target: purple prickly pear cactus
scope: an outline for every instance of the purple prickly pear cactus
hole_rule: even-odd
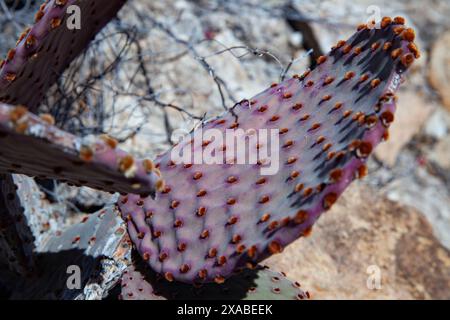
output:
[[[160,189],[164,186],[158,171],[150,160],[137,160],[127,153],[117,148],[117,143],[114,139],[105,136],[98,138],[80,138],[59,129],[52,125],[52,117],[45,115],[40,117],[28,112],[24,107],[16,107],[0,104],[0,173],[17,173],[44,178],[54,178],[77,185],[83,185],[107,191],[114,192],[146,194],[153,194],[155,189]]]
[[[32,111],[36,110],[45,94],[50,87],[58,78],[73,59],[81,53],[100,30],[115,16],[127,0],[51,0],[45,2],[36,14],[34,26],[25,30],[18,40],[17,47],[9,51],[6,58],[0,65],[0,102],[25,105]],[[72,27],[71,21],[78,13],[81,20],[81,26]],[[67,9],[74,5],[76,6],[74,11]]]
[[[37,116],[27,111],[35,112],[47,90],[76,56],[85,49],[97,32],[114,17],[126,0],[50,0],[40,7],[34,26],[23,33],[0,67],[0,174],[4,174],[0,198],[0,283],[14,291],[12,298],[103,298],[119,278],[130,255],[130,244],[115,207],[110,206],[55,234],[49,234],[39,243],[33,242],[33,235],[42,232],[40,222],[47,216],[42,199],[30,199],[31,193],[41,194],[32,180],[13,173],[58,180],[124,194],[118,205],[137,250],[146,264],[146,268],[138,270],[132,265],[122,278],[123,299],[147,298],[194,299],[210,298],[269,299],[309,298],[308,294],[279,274],[255,265],[269,255],[281,252],[284,247],[299,237],[308,235],[321,213],[329,209],[353,179],[366,175],[365,162],[375,146],[388,136],[388,127],[394,119],[396,92],[406,70],[419,56],[412,29],[404,28],[404,18],[384,18],[375,30],[362,25],[350,40],[338,42],[328,55],[319,57],[315,68],[272,87],[250,100],[241,102],[221,117],[206,122],[183,141],[157,159],[156,166],[150,160],[138,161],[117,147],[117,141],[108,137],[76,137],[53,126],[53,118],[47,115]],[[67,267],[74,264],[83,267],[83,292],[66,288]],[[70,15],[67,10],[72,4],[81,10],[82,24],[80,29],[70,30],[67,25]],[[13,285],[6,279],[14,268],[24,275],[33,268],[38,270],[31,279],[22,279]],[[180,153],[193,155],[187,161]],[[200,287],[190,285],[214,281]]]
[[[215,281],[221,284],[237,268],[258,262],[272,254],[281,252],[283,248],[299,237],[308,235],[321,213],[328,210],[353,180],[366,174],[365,161],[376,145],[388,137],[388,129],[394,117],[396,99],[394,95],[400,84],[404,73],[420,54],[414,43],[414,30],[404,27],[404,19],[399,17],[394,19],[384,18],[378,28],[370,29],[364,25],[358,27],[358,31],[346,41],[340,41],[328,55],[319,57],[314,69],[273,86],[250,100],[239,103],[229,112],[218,118],[207,122],[174,148],[156,160],[166,184],[164,189],[154,199],[131,195],[123,197],[119,203],[122,214],[128,225],[130,236],[143,259],[156,271],[170,281],[176,280],[189,283]],[[213,129],[226,136],[226,129],[243,129],[240,143],[264,129],[275,132],[279,142],[278,154],[279,160],[275,174],[263,175],[261,169],[278,163],[268,162],[263,150],[276,139],[269,142],[258,139],[245,150],[246,159],[258,154],[255,164],[236,164],[236,158],[228,155],[228,151],[235,148],[234,144],[202,136],[200,129],[204,133]],[[200,164],[174,159],[174,154],[192,152],[194,158],[206,154],[220,160],[215,164]]]

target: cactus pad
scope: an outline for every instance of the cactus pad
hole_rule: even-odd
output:
[[[18,175],[0,175],[0,209],[5,212],[0,212],[0,257],[0,263],[5,262],[10,262],[10,270],[24,275],[32,272],[34,268],[34,261],[33,256],[36,245],[35,239],[39,237],[39,233],[44,233],[45,225],[41,219],[49,216],[48,203],[41,198],[42,194],[33,180],[27,177]]]
[[[57,227],[57,220],[53,213],[49,202],[45,199],[45,195],[41,191],[35,181],[31,178],[26,176],[14,174],[15,175],[5,175],[0,187],[6,196],[6,207],[10,215],[12,215],[17,223],[19,233],[22,233],[21,237],[26,242],[35,246],[40,245],[36,241],[40,240],[44,234]]]
[[[9,51],[6,58],[0,65],[0,102],[26,105],[31,111],[35,111],[48,89],[59,77],[72,60],[85,49],[97,33],[115,16],[126,0],[51,0],[45,2],[36,14],[34,26],[25,30],[20,37],[17,43],[17,47]],[[66,9],[75,4],[80,10],[81,25],[79,29],[70,29],[66,21],[72,19],[74,13]]]
[[[127,221],[130,235],[142,257],[156,271],[169,280],[176,280],[190,283],[214,281],[221,283],[237,268],[258,262],[272,254],[281,252],[285,246],[302,236],[307,236],[321,213],[329,209],[353,179],[366,175],[365,162],[375,146],[388,136],[388,127],[394,119],[395,94],[406,70],[420,55],[414,41],[414,31],[404,26],[404,19],[399,17],[394,19],[384,18],[378,28],[370,29],[363,24],[349,40],[338,42],[328,55],[319,57],[315,68],[269,88],[249,101],[243,101],[226,114],[203,124],[201,130],[216,129],[223,133],[227,129],[242,129],[250,135],[261,129],[275,129],[279,138],[279,171],[274,175],[262,175],[260,169],[268,165],[261,151],[265,146],[264,142],[252,145],[246,150],[247,157],[258,153],[258,162],[254,164],[237,164],[226,152],[234,146],[225,143],[216,146],[213,140],[194,140],[199,128],[175,147],[181,150],[191,150],[194,156],[203,153],[223,155],[225,164],[198,164],[176,162],[171,150],[156,160],[166,184],[165,188],[153,199],[130,195],[123,197],[119,203],[123,217]]]
[[[24,107],[12,107],[8,105],[0,104],[0,172],[7,173],[18,173],[41,178],[51,178],[77,185],[83,185],[111,192],[147,194],[152,194],[157,187],[161,188],[163,183],[159,177],[159,170],[155,169],[152,162],[148,160],[139,161],[116,147],[117,143],[114,139],[105,136],[100,138],[80,138],[59,129],[52,125],[51,116],[38,117],[30,113]]]
[[[12,299],[80,299],[87,298],[95,289],[99,292],[97,298],[102,298],[119,279],[127,265],[126,260],[131,258],[131,245],[124,224],[115,207],[109,207],[91,215],[86,215],[80,222],[52,235],[48,236],[37,250],[37,274],[19,283],[16,288],[16,292],[12,295]],[[70,273],[68,267],[75,266],[80,268],[80,277],[80,289],[68,287]]]
[[[121,281],[122,291],[120,298],[124,300],[162,300],[169,299],[192,300],[298,300],[309,299],[309,293],[302,290],[299,283],[294,283],[287,279],[283,273],[275,272],[265,267],[259,266],[252,270],[248,269],[237,272],[230,277],[225,284],[221,285],[213,283],[207,284],[197,287],[188,284],[177,282],[170,282],[158,276],[152,271],[141,268],[131,265],[124,273]]]

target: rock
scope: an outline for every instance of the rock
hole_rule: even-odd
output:
[[[450,113],[446,111],[443,107],[438,107],[429,118],[424,128],[425,134],[436,139],[441,139],[447,135],[450,131]]]
[[[404,2],[394,2],[387,0],[361,0],[357,2],[351,2],[343,0],[315,0],[306,2],[296,1],[293,2],[294,7],[301,13],[304,21],[308,22],[314,33],[319,43],[320,49],[325,52],[329,51],[331,47],[339,40],[348,38],[354,31],[355,26],[362,23],[369,23],[374,20],[378,23],[383,16],[395,16],[400,15],[406,18],[408,24],[417,30],[415,20],[416,17],[410,9],[420,7],[421,3],[419,0]],[[421,46],[419,41],[419,48]]]
[[[282,254],[269,258],[266,262],[270,267],[285,271],[290,278],[298,280],[311,294],[314,299],[450,299],[450,252],[440,244],[433,234],[431,227],[424,217],[414,209],[391,201],[375,192],[367,186],[357,183],[352,186],[329,212],[324,215],[316,225],[311,236],[297,241],[285,249]],[[376,289],[378,271],[381,279],[380,289]]]
[[[84,212],[94,212],[106,205],[111,204],[115,202],[117,197],[112,195],[108,192],[100,191],[87,187],[76,187],[61,183],[56,186],[55,194],[60,195],[59,201],[63,201],[68,203],[77,210]]]
[[[450,110],[450,53],[448,49],[450,45],[450,31],[448,31],[437,39],[433,46],[431,54],[430,70],[429,74],[429,78],[432,85],[437,91],[441,97],[444,105]]]
[[[441,241],[443,245],[450,249],[450,194],[448,188],[445,183],[438,178],[429,174],[424,168],[417,168],[415,171],[411,170],[408,174],[394,180],[383,189],[383,191],[389,199],[414,207],[422,213],[432,225],[436,237]]]
[[[434,161],[437,164],[442,168],[446,170],[450,170],[450,136],[446,136],[446,137],[439,141],[430,155],[430,160]]]
[[[408,90],[409,91],[400,91],[398,97],[397,110],[395,116],[396,119],[390,128],[389,133],[389,139],[387,142],[380,144],[375,151],[376,157],[391,167],[395,164],[399,153],[404,146],[412,139],[414,135],[418,133],[435,107],[419,93]]]

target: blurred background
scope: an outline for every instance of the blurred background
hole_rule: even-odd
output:
[[[390,131],[390,140],[378,148],[369,163],[369,176],[351,186],[333,209],[322,217],[309,238],[301,239],[286,249],[284,253],[268,260],[266,264],[285,271],[290,278],[298,280],[316,298],[357,298],[450,299],[450,18],[450,0],[423,1],[375,0],[294,0],[290,1],[220,0],[211,1],[167,0],[162,1],[130,0],[116,19],[96,39],[85,53],[75,61],[48,95],[41,110],[54,114],[58,125],[77,134],[93,134],[108,133],[120,140],[122,147],[140,156],[154,157],[175,142],[174,133],[188,132],[203,119],[217,115],[244,98],[250,98],[273,83],[304,71],[316,57],[328,51],[338,40],[347,38],[355,31],[356,25],[386,16],[404,16],[408,24],[416,30],[417,40],[422,56],[414,65],[400,91],[396,120]],[[41,181],[41,187],[51,202],[59,224],[65,224],[79,212],[92,213],[115,199],[87,188],[74,188],[51,181]],[[3,57],[36,12],[41,1],[27,0],[0,0],[0,53]]]

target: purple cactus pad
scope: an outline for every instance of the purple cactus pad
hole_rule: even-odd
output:
[[[156,160],[167,186],[154,199],[131,195],[122,198],[119,204],[122,214],[128,225],[130,236],[144,260],[156,271],[168,279],[191,283],[214,281],[221,283],[237,268],[258,262],[272,254],[281,252],[283,248],[301,236],[307,236],[322,212],[330,208],[353,179],[366,175],[365,162],[375,146],[388,136],[388,127],[394,119],[395,99],[394,93],[400,85],[404,72],[420,54],[414,43],[414,30],[403,27],[403,18],[384,18],[378,28],[371,29],[363,24],[348,41],[340,41],[327,56],[318,57],[315,69],[275,85],[248,101],[243,101],[221,117],[208,121],[173,149],[191,150],[196,156],[212,149],[227,159],[226,164],[193,164],[176,162],[171,149]],[[197,143],[194,138],[199,130],[216,129],[223,133],[227,129],[242,129],[251,136],[251,130],[270,129],[279,130],[279,171],[274,175],[263,176],[260,169],[268,165],[260,151],[265,147],[264,142],[251,145],[246,151],[246,156],[258,155],[258,164],[236,164],[226,155],[231,146],[227,143],[216,146],[214,142],[206,139]]]

